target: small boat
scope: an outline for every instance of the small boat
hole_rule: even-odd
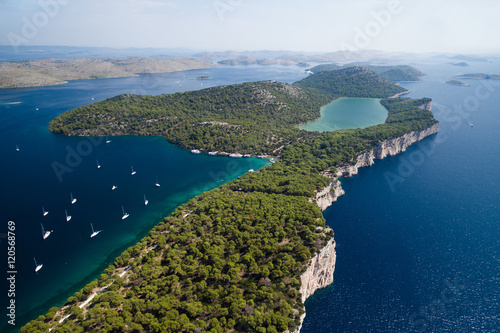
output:
[[[266,158],[262,155],[259,155],[258,157],[259,159],[263,159]]]
[[[37,111],[40,109],[37,107],[36,110]]]
[[[229,156],[229,153],[225,152],[218,152],[218,156]]]
[[[156,177],[156,181],[155,185],[156,187],[160,187],[159,180],[158,182],[158,177]]]
[[[91,222],[92,235],[91,233],[90,238],[92,238],[99,234],[101,231],[102,233],[102,230],[94,231],[94,229],[92,224]]]
[[[94,100],[94,97],[92,97],[91,100]]]
[[[110,138],[109,140],[107,136],[106,135],[106,139],[105,143],[107,144],[111,142]]]
[[[235,154],[234,152],[233,154],[229,154],[229,157],[232,158],[241,158],[244,156],[241,154],[237,153]]]
[[[35,258],[34,257],[35,267],[35,272],[38,272],[43,266],[43,264],[38,264]]]
[[[16,151],[19,152],[20,150],[17,144],[16,146]]]
[[[114,190],[118,187],[115,185],[114,185],[112,186],[112,190]]]
[[[147,206],[149,201],[147,200],[145,194],[144,195],[144,205]]]
[[[132,165],[131,167],[131,171],[132,169],[131,175],[135,175],[136,174],[136,170],[135,172]]]
[[[244,154],[243,157],[247,158],[251,157],[251,154]]]
[[[42,212],[43,216],[44,216],[48,215],[49,211],[45,211],[44,207],[42,207]]]
[[[200,150],[194,149],[190,151],[192,152],[190,153],[195,154],[199,154],[202,152]]]
[[[469,121],[468,123],[470,127],[474,127],[474,124]]]
[[[269,161],[271,163],[276,163],[275,159],[274,158],[270,158]]]
[[[101,169],[101,165],[100,165],[98,160],[96,160],[98,170],[100,167]]]
[[[68,215],[67,210],[65,210],[66,220],[68,223],[70,221],[72,217],[70,216],[72,215]]]
[[[215,156],[219,153],[216,151],[214,152],[209,152],[208,154],[211,156]]]
[[[50,236],[50,235],[53,231],[54,230],[49,231],[46,231],[43,226],[43,224],[41,224],[42,234],[44,240]]]
[[[129,214],[127,213],[125,213],[124,208],[122,205],[122,211],[123,215],[122,216],[122,220],[123,220],[129,217]]]
[[[249,169],[248,172],[254,172],[254,169]]]
[[[70,193],[71,200],[71,204],[72,204],[76,203],[77,199],[73,197],[72,193]]]

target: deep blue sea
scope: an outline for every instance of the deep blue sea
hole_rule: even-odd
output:
[[[68,137],[49,133],[48,124],[55,116],[76,107],[124,93],[147,94],[153,95],[206,88],[211,86],[269,79],[292,83],[306,76],[303,69],[295,67],[232,67],[115,79],[73,81],[64,85],[36,88],[0,90],[0,177],[1,183],[0,240],[2,249],[2,308],[6,309],[11,299],[16,301],[16,330],[29,320],[47,312],[50,307],[60,304],[90,281],[98,276],[125,249],[144,237],[150,229],[178,206],[204,191],[214,188],[247,172],[269,164],[267,160],[252,158],[235,159],[208,156],[207,154],[193,155],[187,150],[176,147],[160,137],[109,137],[110,144],[103,138]],[[15,267],[7,270],[7,221],[15,222]],[[7,297],[6,271],[15,271],[15,297]],[[3,310],[0,328],[2,332],[14,327],[7,326],[7,310]],[[46,240],[42,239],[41,222],[45,229],[54,231]],[[91,222],[96,230],[103,230],[100,234],[91,239]],[[34,257],[43,267],[36,275]],[[195,80],[200,75],[212,76],[213,80]],[[122,206],[129,217],[122,221]],[[71,205],[71,193],[78,201]],[[65,209],[72,218],[67,223]],[[50,213],[43,217],[42,207]],[[144,194],[150,203],[144,206]],[[154,186],[158,178],[161,187]],[[131,176],[132,167],[137,173]]]
[[[333,227],[337,244],[337,262],[333,285],[318,292],[307,300],[303,333],[330,332],[496,332],[500,326],[500,209],[498,204],[500,196],[500,81],[463,80],[471,87],[460,87],[443,84],[452,74],[480,72],[500,74],[500,63],[473,63],[466,69],[442,63],[422,62],[414,65],[429,75],[422,82],[400,84],[412,91],[410,98],[431,97],[434,101],[433,112],[441,124],[440,132],[409,148],[406,153],[377,162],[372,167],[361,169],[359,175],[341,181],[347,194],[324,213],[328,225]],[[292,67],[265,67],[253,66],[214,69],[116,79],[76,81],[65,85],[41,88],[0,90],[0,157],[2,244],[5,259],[7,220],[16,222],[16,290],[17,330],[26,321],[61,303],[95,277],[124,249],[137,241],[164,216],[177,206],[202,191],[219,185],[253,168],[261,167],[262,160],[254,159],[231,160],[203,155],[193,155],[157,137],[112,137],[108,145],[98,138],[77,138],[52,135],[47,128],[48,122],[55,116],[75,107],[124,93],[157,94],[205,88],[209,86],[267,79],[292,82],[305,76],[303,69]],[[54,163],[68,166],[60,181],[53,169]],[[54,232],[48,239],[42,240],[40,223]],[[90,240],[90,223],[104,231]],[[33,256],[45,266],[35,275]],[[199,82],[194,77],[208,74],[215,79]],[[122,204],[131,216],[121,221]],[[65,221],[64,209],[73,216],[70,222]],[[74,206],[70,202],[70,192],[78,199]],[[50,213],[42,218],[42,205]],[[144,207],[143,194],[149,199],[149,205]],[[2,297],[2,306],[7,306],[8,298]],[[154,187],[157,175],[161,188]],[[0,330],[5,331],[5,315]],[[130,175],[132,165],[138,174]]]
[[[451,76],[461,73],[500,73],[500,63],[471,63],[471,67],[463,68],[445,64],[416,64],[415,66],[429,75],[420,83],[401,83],[411,91],[410,98],[431,97],[434,104],[433,111],[440,124],[440,132],[412,146],[403,154],[376,162],[372,167],[360,169],[359,175],[341,181],[347,194],[324,213],[327,223],[334,229],[337,246],[337,260],[333,285],[318,292],[306,301],[307,316],[301,333],[334,332],[499,332],[500,325],[500,81],[482,80],[464,80],[470,87],[451,86],[442,83]]]

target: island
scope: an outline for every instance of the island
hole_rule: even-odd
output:
[[[439,125],[431,113],[431,99],[388,98],[405,90],[364,67],[351,67],[311,75],[293,84],[271,81],[252,82],[160,96],[122,95],[69,111],[50,121],[51,132],[68,135],[160,135],[179,146],[204,152],[216,150],[230,153],[265,154],[278,157],[278,162],[197,196],[178,208],[155,227],[140,242],[124,251],[98,278],[70,297],[63,306],[53,308],[21,328],[20,332],[74,331],[162,332],[299,332],[305,316],[304,301],[316,291],[332,283],[336,259],[334,233],[325,223],[322,212],[344,193],[338,178],[352,176],[361,167],[373,164],[374,160],[400,153],[413,143],[437,132]],[[350,129],[331,132],[309,132],[296,128],[297,124],[317,119],[322,106],[339,97],[378,97],[389,112],[385,123],[361,129]]]
[[[449,80],[444,82],[445,83],[451,85],[467,87],[471,85],[462,82],[458,80]]]
[[[82,58],[70,59],[44,59],[16,62],[0,62],[0,88],[12,88],[46,86],[62,84],[72,80],[87,79],[113,78],[137,76],[138,74],[157,73],[163,73],[196,69],[212,68],[216,66],[205,62],[189,58],[173,58],[166,60],[136,57],[122,59],[118,58],[106,58],[86,59]]]
[[[457,75],[452,78],[457,79],[483,79],[490,80],[488,79],[495,80],[500,80],[500,75],[489,74],[479,73],[473,73],[471,74],[467,74]]]

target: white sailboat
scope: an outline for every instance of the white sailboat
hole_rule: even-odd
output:
[[[156,181],[155,185],[156,187],[160,187],[159,180],[158,182],[158,177],[156,177]]]
[[[147,200],[145,194],[144,195],[144,205],[147,206],[149,201]]]
[[[72,193],[70,193],[71,200],[71,204],[72,204],[76,203],[77,199],[73,197]]]
[[[96,160],[97,164],[97,167],[98,169],[101,168],[101,165],[100,165],[98,160]]]
[[[20,150],[17,144],[16,146],[16,151],[19,152]]]
[[[118,187],[115,185],[114,185],[112,186],[112,190],[114,190]]]
[[[66,220],[68,223],[70,221],[72,217],[69,215],[68,216],[67,210],[65,210]]]
[[[42,205],[42,209],[43,215],[44,216],[48,215],[49,211],[45,211],[44,207]]]
[[[131,175],[135,175],[136,174],[136,170],[135,172],[132,165],[131,167],[131,171],[132,169]]]
[[[41,224],[42,233],[43,237],[44,240],[50,236],[50,235],[53,231],[54,230],[48,231],[46,231],[43,226],[43,224]]]
[[[105,143],[107,144],[111,142],[110,138],[109,140],[107,136],[106,135],[106,139]]]
[[[122,220],[123,220],[129,217],[129,214],[127,213],[125,213],[124,208],[122,205],[122,214],[123,212]]]
[[[90,238],[92,238],[99,234],[101,231],[102,233],[102,230],[94,231],[94,229],[92,224],[91,222],[92,235],[91,233]]]
[[[38,272],[43,266],[43,264],[37,264],[37,262],[35,258],[34,257],[35,267],[35,272]]]

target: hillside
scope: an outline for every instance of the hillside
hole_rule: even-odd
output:
[[[307,88],[313,88],[319,91],[341,97],[361,97],[380,98],[389,97],[397,94],[406,91],[404,88],[397,86],[383,78],[367,68],[358,66],[354,67],[342,68],[337,70],[321,72],[312,75],[293,84],[296,86]]]
[[[359,66],[364,67],[374,72],[385,79],[392,82],[411,81],[421,81],[420,77],[426,74],[417,69],[411,66],[406,65],[390,66],[380,66],[368,65],[361,63],[354,63],[345,66]],[[328,71],[337,70],[343,68],[342,66],[335,64],[323,64],[308,69],[314,73],[318,73]]]
[[[338,97],[388,97],[406,90],[388,82],[369,70],[358,67],[331,72],[312,75],[292,85],[274,81],[255,82],[210,88],[198,91],[152,96],[123,95],[75,109],[55,118],[49,125],[51,131],[58,134],[103,136],[110,135],[161,135],[174,144],[190,149],[213,150],[244,153],[278,155],[283,147],[299,139],[313,134],[297,129],[295,125],[317,119],[320,115],[320,108]]]

